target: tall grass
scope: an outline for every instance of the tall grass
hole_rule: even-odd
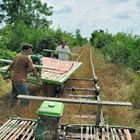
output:
[[[99,75],[99,82],[101,89],[102,93],[101,95],[103,100],[110,101],[121,101],[132,102],[134,106],[130,107],[109,107],[104,108],[106,118],[106,122],[111,124],[120,125],[126,125],[131,127],[135,127],[137,131],[136,134],[136,138],[134,139],[139,140],[140,138],[139,127],[140,123],[140,119],[138,118],[137,117],[139,112],[138,108],[137,110],[133,107],[137,104],[138,105],[140,100],[139,95],[139,84],[140,82],[138,77],[134,71],[130,68],[122,66],[123,65],[109,63],[106,61],[105,60],[103,56],[99,51],[95,51],[94,54],[94,60],[96,67],[96,72],[98,77]]]

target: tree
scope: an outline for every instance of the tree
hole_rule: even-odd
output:
[[[80,29],[77,29],[76,32],[76,38],[78,42],[78,43],[81,47],[83,44],[83,39],[80,33]]]
[[[49,26],[51,23],[51,21],[47,20],[47,16],[51,16],[52,14],[52,7],[48,7],[47,4],[48,3],[43,3],[39,0],[2,0],[1,4],[0,5],[0,19],[2,19],[1,21],[12,24],[13,26],[19,21],[23,21],[26,25],[31,27],[38,28],[49,27]]]

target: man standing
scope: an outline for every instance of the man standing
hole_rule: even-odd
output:
[[[63,60],[64,60],[68,61],[70,56],[70,50],[68,46],[66,46],[66,42],[67,41],[63,40],[60,42],[60,46],[57,47],[56,50],[58,53],[58,59]]]
[[[17,99],[17,97],[19,94],[22,95],[29,95],[29,93],[26,81],[27,81],[27,78],[28,70],[31,70],[41,86],[42,83],[38,75],[37,71],[34,66],[30,57],[30,55],[32,52],[32,45],[27,43],[23,45],[22,50],[21,52],[17,54],[14,60],[7,70],[6,73],[10,72],[11,76],[12,84],[12,88],[11,103],[11,107],[14,107],[16,103]],[[20,99],[21,106],[25,106],[28,105],[28,100],[22,99],[21,101]]]

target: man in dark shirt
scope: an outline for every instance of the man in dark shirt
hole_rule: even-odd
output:
[[[11,76],[12,84],[12,88],[11,103],[11,107],[15,106],[17,100],[17,96],[20,94],[21,95],[29,95],[29,93],[26,81],[27,81],[27,78],[28,70],[31,70],[38,81],[40,86],[42,83],[42,82],[39,77],[36,69],[34,66],[30,57],[30,55],[32,52],[32,45],[27,43],[23,45],[22,50],[21,52],[17,54],[14,60],[7,70],[6,73],[10,72]],[[20,101],[21,105],[21,106],[25,106],[28,105],[28,100],[23,99]]]

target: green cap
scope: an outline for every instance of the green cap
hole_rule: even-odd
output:
[[[44,101],[41,105],[37,112],[38,115],[47,116],[51,116],[58,117],[62,116],[64,105],[63,103],[58,102]]]

